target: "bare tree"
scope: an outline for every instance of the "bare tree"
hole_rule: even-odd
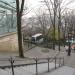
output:
[[[61,11],[60,4],[61,4],[60,0],[58,2],[58,35],[59,47],[58,48],[60,52],[60,33],[61,21]]]
[[[72,55],[71,54],[71,45],[70,47],[71,43],[70,40],[75,40],[71,38],[74,38],[75,34],[74,36],[75,24],[74,26],[75,22],[75,15],[74,11],[69,9],[69,12],[67,9],[67,11],[64,15],[65,27],[65,31],[64,38],[66,35],[65,42],[67,38],[68,42],[68,46],[69,46],[68,52],[68,56]]]
[[[44,0],[46,6],[47,6],[49,13],[51,22],[53,26],[53,48],[55,51],[55,29],[56,19],[57,11],[58,3],[57,5],[58,1],[59,0],[53,0],[52,2],[52,0],[47,1],[49,0]],[[47,35],[49,32],[48,30],[48,32]],[[50,3],[48,2],[50,1]],[[53,14],[52,15],[52,13],[53,13]],[[51,26],[50,25],[50,27],[51,27]],[[50,29],[49,28],[49,30],[50,30]]]
[[[53,26],[53,31],[54,31],[54,34],[53,34],[53,49],[55,49],[55,25],[56,25],[56,20],[58,18],[58,38],[59,38],[59,47],[58,47],[60,52],[60,27],[61,27],[61,17],[62,17],[62,13],[64,13],[65,10],[67,5],[69,5],[70,3],[75,2],[73,0],[71,0],[66,3],[64,3],[65,1],[64,0],[44,0],[44,2],[47,7],[49,12],[50,18]],[[52,19],[53,16],[55,17]],[[59,10],[57,11],[57,10]],[[52,16],[52,15],[54,15]],[[56,18],[56,17],[58,17]],[[63,4],[64,3],[64,4]],[[52,13],[53,13],[53,14]],[[51,26],[50,26],[51,27]],[[49,30],[50,30],[50,29]],[[49,33],[49,32],[48,33]]]
[[[18,41],[19,51],[19,55],[20,57],[24,57],[22,45],[22,39],[21,26],[22,23],[21,22],[23,10],[24,6],[24,1],[26,0],[22,0],[21,4],[21,8],[20,5],[20,1],[18,0],[16,0],[16,6],[17,18],[17,27],[18,37]]]
[[[37,17],[39,28],[40,26],[44,39],[45,37],[47,28],[49,25],[49,19],[48,21],[49,17],[48,14],[42,10],[40,8],[38,12],[39,13],[35,13]]]
[[[73,2],[72,0],[70,1],[65,5],[64,6],[62,5],[64,0],[58,0],[58,17],[57,15],[58,19],[58,43],[59,41],[58,45],[59,44],[58,48],[60,52],[60,33],[62,25],[61,22],[62,19],[61,18],[64,11],[65,13],[66,7],[66,6]],[[65,7],[65,8],[64,9],[64,7]],[[66,21],[65,22],[66,24]],[[65,35],[65,34],[64,33],[64,35]]]

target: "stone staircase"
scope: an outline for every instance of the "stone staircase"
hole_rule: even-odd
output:
[[[50,71],[48,73],[48,65],[47,67],[48,64],[47,63],[39,64],[38,65],[38,74],[37,75],[75,75],[74,72],[75,74],[75,68],[73,68],[65,66],[59,67],[61,68],[53,69],[55,68],[55,64],[52,62],[53,63],[49,63],[49,67]],[[36,71],[35,65],[26,65],[28,66],[15,67],[14,70],[14,75],[32,75],[36,75]],[[12,73],[12,69],[10,68],[6,68],[4,69],[0,69],[0,75],[13,75]],[[59,66],[57,63],[57,68]]]

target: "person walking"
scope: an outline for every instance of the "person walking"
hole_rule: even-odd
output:
[[[75,43],[74,45],[74,54],[75,52]]]

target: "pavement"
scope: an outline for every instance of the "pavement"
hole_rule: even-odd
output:
[[[58,46],[56,46],[56,50],[48,49],[49,48],[44,48],[36,46],[36,47],[33,48],[25,52],[24,53],[25,58],[21,60],[22,59],[18,57],[18,53],[17,52],[15,53],[16,52],[12,53],[6,52],[7,53],[3,52],[0,52],[0,66],[4,66],[2,65],[6,66],[4,65],[10,65],[10,60],[9,62],[10,57],[14,58],[15,60],[19,60],[21,61],[16,61],[15,64],[24,64],[36,62],[33,60],[28,59],[25,57],[32,58],[37,58],[35,57],[40,58],[45,58],[52,57],[52,58],[56,56],[59,57],[64,57],[64,62],[66,67],[67,66],[75,68],[75,53],[73,52],[71,52],[71,56],[67,56],[67,52],[66,52],[64,47],[62,46],[61,45],[61,49],[60,53],[58,50]],[[42,52],[42,50],[49,50],[49,52]],[[3,61],[6,59],[8,59],[8,61]]]
[[[14,68],[14,75],[75,75],[75,68],[67,67],[68,66],[63,66],[56,69],[55,68],[55,64],[53,63],[49,63],[49,73],[48,70],[48,64],[46,63],[42,63],[44,64],[38,64],[37,67],[37,73],[36,70],[36,65],[31,65],[19,67]],[[3,75],[12,75],[12,69],[11,68],[7,68],[5,69],[0,69],[0,74]],[[56,64],[57,66],[57,67],[60,65]]]
[[[7,52],[0,52],[0,67],[3,66],[10,66],[11,65],[10,60],[11,56],[13,59],[14,61],[15,59],[14,64],[15,65],[22,65],[19,67],[14,68],[15,72],[15,75],[25,75],[23,74],[30,75],[35,75],[36,73],[35,65],[34,64],[29,66],[25,66],[21,64],[30,64],[35,63],[35,60],[30,58],[37,58],[35,57],[40,58],[46,58],[51,57],[52,58],[56,56],[57,58],[62,57],[64,57],[64,66],[61,67],[56,69],[57,70],[53,70],[49,72],[48,71],[48,63],[39,64],[38,67],[38,71],[39,75],[75,75],[75,54],[72,50],[71,55],[72,56],[68,56],[66,50],[65,52],[65,48],[62,46],[61,45],[61,50],[59,53],[58,48],[56,45],[56,50],[48,49],[49,48],[44,48],[36,46],[36,47],[33,48],[25,52],[24,53],[25,58],[19,58],[18,53],[16,52],[11,52],[13,53]],[[3,75],[12,75],[12,71],[10,67],[10,69],[6,68],[7,69],[0,69],[0,74]],[[50,65],[50,70],[55,67],[54,61],[53,61],[51,63],[50,61],[49,67]],[[42,61],[41,59],[41,63],[43,61],[48,62],[48,60],[44,59]],[[43,52],[43,50],[49,50],[47,52]],[[57,62],[57,66],[60,66],[58,64],[59,60]],[[40,62],[40,60],[37,61]]]

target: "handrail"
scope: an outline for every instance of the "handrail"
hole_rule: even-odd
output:
[[[12,64],[8,66],[5,66],[12,69],[12,75],[14,75],[14,67],[24,66],[28,64],[21,64],[15,65],[14,66],[14,62],[17,61],[25,61],[25,59],[34,60],[35,62],[36,63],[32,63],[33,64],[35,64],[36,68],[36,75],[38,75],[38,64],[43,63],[48,63],[48,73],[50,71],[49,67],[49,63],[53,61],[54,59],[55,63],[55,70],[57,67],[57,60],[59,60],[58,64],[59,66],[58,67],[62,66],[63,64],[64,66],[64,58],[62,57],[52,57],[40,58],[34,57],[36,58],[29,58],[27,57],[23,59],[15,59],[11,57],[9,58],[5,59],[7,58],[0,58],[0,61],[8,61]],[[38,62],[41,60],[46,60],[46,62]],[[52,60],[52,61],[49,60],[53,59]],[[30,65],[31,63],[29,64],[27,65]],[[62,59],[62,64],[61,62]],[[0,66],[0,68],[1,68],[1,67]]]

